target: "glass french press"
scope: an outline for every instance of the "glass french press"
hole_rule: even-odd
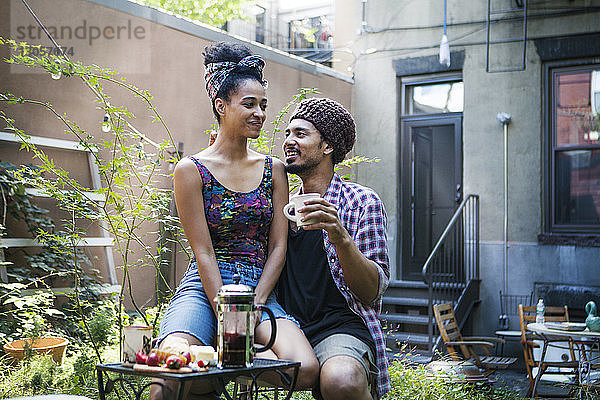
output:
[[[273,346],[276,335],[276,320],[271,310],[266,306],[254,304],[255,293],[251,287],[240,283],[240,276],[236,274],[233,278],[233,284],[225,285],[221,287],[217,294],[218,328],[218,340],[217,344],[218,358],[218,368],[242,367],[251,367],[253,363],[254,353],[265,351]],[[271,324],[271,336],[267,344],[261,348],[254,345],[255,311],[262,311],[268,314]]]

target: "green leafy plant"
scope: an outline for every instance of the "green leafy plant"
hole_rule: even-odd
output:
[[[392,361],[390,368],[390,374],[392,389],[384,399],[389,400],[410,400],[414,399],[427,400],[519,400],[524,399],[515,392],[502,387],[491,387],[481,384],[451,382],[451,377],[442,372],[434,373],[430,371],[423,365],[416,365],[403,361]]]
[[[166,281],[160,272],[160,265],[168,246],[156,246],[149,243],[145,236],[156,232],[148,232],[147,226],[159,220],[163,230],[174,232],[173,241],[179,241],[177,219],[169,215],[171,196],[171,189],[161,189],[156,180],[164,175],[160,165],[177,161],[177,153],[169,150],[175,148],[170,132],[163,119],[152,104],[150,93],[118,78],[114,72],[95,66],[85,66],[66,58],[52,55],[36,56],[29,52],[19,52],[26,44],[1,39],[0,43],[9,47],[12,55],[7,62],[44,70],[53,75],[80,79],[83,85],[94,93],[98,105],[106,114],[105,128],[112,134],[106,139],[97,141],[72,120],[56,111],[51,104],[32,99],[25,99],[9,93],[0,93],[0,102],[41,107],[60,120],[71,135],[94,156],[104,187],[94,191],[104,197],[104,202],[93,201],[86,194],[91,191],[72,178],[67,170],[59,166],[41,149],[32,144],[27,134],[18,128],[12,119],[0,111],[0,117],[5,121],[8,130],[13,132],[21,139],[23,148],[31,153],[40,163],[37,173],[28,177],[27,184],[39,190],[58,201],[59,208],[70,213],[71,217],[68,235],[59,235],[47,229],[35,229],[32,233],[45,243],[58,242],[53,246],[60,254],[69,257],[74,268],[79,268],[82,258],[77,252],[76,243],[83,237],[75,222],[81,219],[109,231],[115,240],[115,248],[120,256],[123,277],[115,314],[122,315],[125,291],[132,292],[129,271],[130,267],[143,268],[153,268],[159,280]],[[145,103],[155,122],[163,128],[169,140],[162,143],[155,143],[134,127],[131,120],[135,117],[124,107],[111,105],[105,86],[124,88]],[[78,274],[73,274],[75,310],[83,315],[87,306],[81,296],[82,291],[88,286]],[[89,326],[82,317],[83,326],[87,337],[91,341],[100,360],[100,352]],[[131,296],[130,301],[145,323],[149,323],[141,309]],[[120,333],[122,328],[122,318],[117,318]],[[134,246],[140,248],[142,254],[133,251]],[[53,180],[45,179],[43,175],[54,176]],[[146,151],[144,146],[150,146],[152,151]]]
[[[230,21],[235,19],[239,19],[243,20],[248,18],[245,11],[245,6],[250,4],[250,0],[221,0],[217,1],[213,0],[142,0],[143,4],[162,8],[176,14],[220,28]]]
[[[89,259],[81,249],[73,249],[74,253],[69,250],[70,246],[64,246],[64,242],[69,236],[69,232],[58,229],[53,219],[48,216],[49,211],[36,205],[26,189],[32,186],[32,181],[39,179],[39,168],[29,165],[19,168],[8,162],[0,162],[0,188],[3,208],[2,219],[4,226],[8,213],[17,221],[25,225],[27,232],[41,242],[41,247],[35,252],[18,248],[5,250],[8,259],[18,259],[21,254],[25,261],[15,264],[8,262],[6,266],[8,279],[13,283],[0,284],[0,332],[0,338],[3,342],[23,338],[35,338],[46,335],[58,335],[69,338],[70,341],[81,341],[84,336],[79,328],[79,321],[74,318],[75,312],[70,302],[63,302],[62,307],[55,307],[55,296],[51,289],[59,280],[75,276],[84,283],[85,290],[80,294],[81,301],[93,305],[97,300],[97,271],[92,268]],[[4,229],[2,234],[10,234],[10,230]],[[30,347],[33,343],[26,342]],[[78,262],[74,261],[74,254]]]

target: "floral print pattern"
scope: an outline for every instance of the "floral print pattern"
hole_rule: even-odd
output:
[[[215,254],[220,270],[224,269],[241,275],[242,283],[255,287],[261,274],[267,255],[268,240],[271,222],[273,217],[273,202],[272,161],[271,157],[266,156],[262,180],[257,188],[249,192],[237,192],[229,189],[222,185],[200,161],[193,157],[189,157],[196,165],[201,176],[203,184],[203,195],[206,218]]]

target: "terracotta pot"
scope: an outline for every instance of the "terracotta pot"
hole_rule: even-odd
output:
[[[25,354],[25,345],[27,342],[36,354],[51,354],[54,361],[59,364],[62,363],[62,359],[64,355],[69,342],[67,339],[58,337],[47,337],[43,338],[30,338],[17,340],[7,343],[3,346],[5,352],[17,361],[22,360]]]

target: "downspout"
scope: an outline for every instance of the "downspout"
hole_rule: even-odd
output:
[[[361,25],[361,29],[360,31],[361,35],[367,32],[367,28],[366,11],[367,0],[362,0],[362,10]]]
[[[509,266],[508,259],[508,250],[509,246],[508,241],[508,126],[511,121],[511,115],[505,112],[497,113],[497,120],[502,124],[504,133],[504,230],[503,234],[504,250],[503,282],[503,292],[508,294],[508,282],[509,278],[508,267]]]

